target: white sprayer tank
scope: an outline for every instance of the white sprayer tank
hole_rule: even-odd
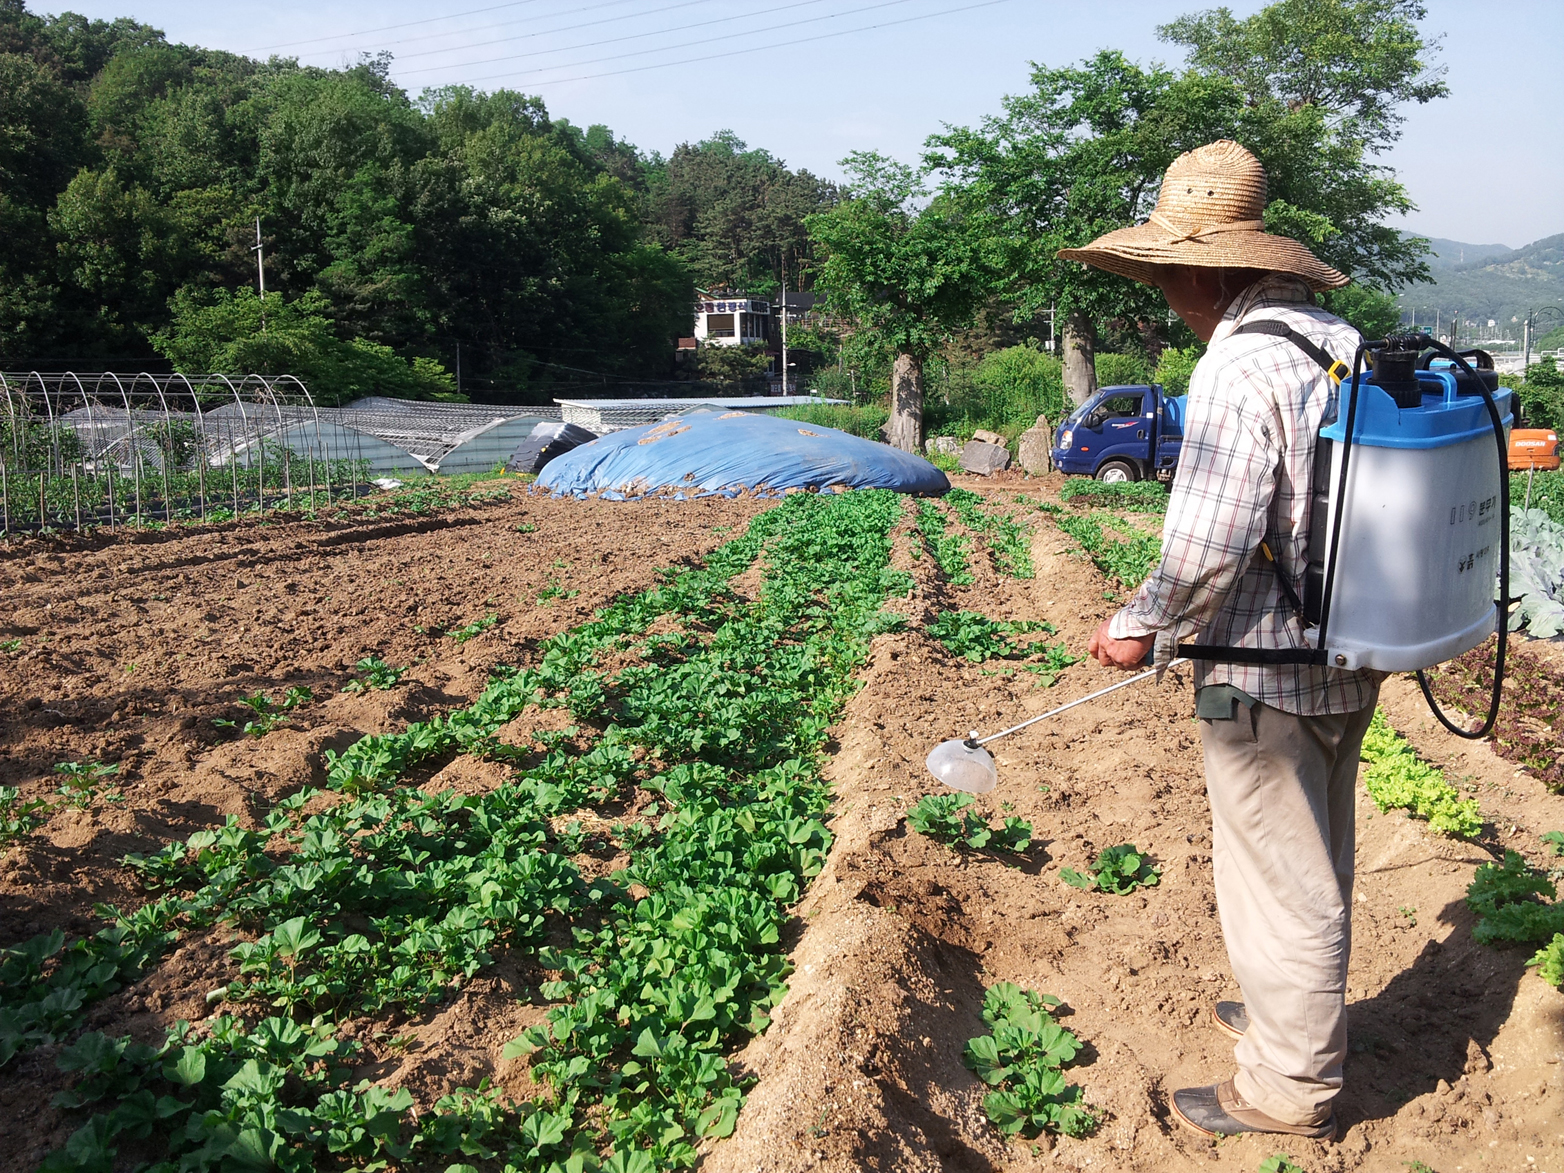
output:
[[[1332,596],[1326,627],[1327,663],[1340,668],[1409,671],[1441,664],[1478,645],[1496,629],[1496,571],[1501,542],[1499,454],[1484,400],[1479,394],[1458,395],[1455,376],[1444,370],[1417,372],[1424,394],[1422,407],[1401,409],[1386,391],[1367,383],[1360,388]],[[1344,384],[1338,421],[1321,430],[1322,451],[1316,465],[1316,504],[1312,549],[1328,553],[1342,456],[1348,387]],[[1509,392],[1501,387],[1494,394],[1507,430],[1510,424]]]

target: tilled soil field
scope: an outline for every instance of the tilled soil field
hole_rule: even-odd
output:
[[[1439,732],[1410,681],[1389,681],[1381,703],[1394,728],[1480,800],[1485,832],[1473,843],[1448,839],[1360,799],[1348,1078],[1336,1143],[1242,1137],[1209,1144],[1180,1131],[1167,1114],[1172,1090],[1230,1075],[1231,1044],[1208,1024],[1212,1002],[1237,997],[1216,920],[1198,736],[1187,677],[1123,691],[1003,742],[988,814],[1028,819],[1035,839],[1025,857],[953,850],[909,829],[905,810],[935,786],[921,764],[933,743],[975,727],[988,731],[1110,682],[1116,675],[1082,661],[1052,685],[958,657],[921,631],[938,611],[969,609],[997,619],[1050,622],[1075,653],[1120,597],[1033,501],[1054,499],[1059,482],[1010,478],[966,484],[1029,522],[1034,579],[1004,576],[973,534],[970,584],[953,586],[904,523],[891,559],[916,585],[889,605],[911,622],[877,638],[830,746],[834,844],[781,939],[795,968],[769,1028],[731,1059],[753,1082],[731,1138],[700,1142],[703,1169],[1249,1169],[1283,1151],[1306,1170],[1564,1170],[1564,997],[1523,967],[1529,951],[1476,945],[1462,897],[1475,869],[1509,847],[1544,865],[1543,832],[1564,828],[1564,800],[1491,750]],[[0,557],[7,609],[1,620],[0,785],[51,796],[61,761],[118,765],[82,809],[62,805],[0,860],[0,947],[60,928],[71,938],[98,929],[96,903],[134,908],[148,897],[120,858],[225,822],[257,828],[281,799],[323,779],[325,753],[474,702],[497,665],[529,665],[541,643],[620,595],[653,585],[656,568],[693,564],[746,527],[768,502],[562,502],[522,495],[415,519],[249,527],[55,548],[31,544]],[[504,1045],[543,1018],[542,973],[531,958],[501,954],[438,1008],[355,1020],[342,1033],[362,1044],[355,1077],[412,1092],[418,1110],[485,1079],[521,1099],[539,1090]],[[983,1087],[961,1063],[987,987],[1001,980],[1062,998],[1061,1021],[1087,1045],[1068,1073],[1103,1120],[1088,1139],[1007,1140],[984,1118]],[[189,935],[142,976],[87,1011],[85,1027],[155,1043],[174,1022],[208,1016],[208,994],[237,976],[222,925]],[[57,1042],[27,1049],[0,1068],[0,1170],[33,1170],[84,1118],[49,1101],[70,1083]],[[1099,849],[1127,841],[1147,850],[1162,869],[1161,885],[1127,897],[1084,892],[1060,882],[1060,867],[1085,868]],[[426,790],[488,793],[511,772],[506,762],[458,755],[419,776]],[[313,690],[277,731],[252,739],[213,721],[246,721],[242,696]],[[369,653],[410,671],[391,691],[340,692]],[[440,633],[494,617],[465,643]],[[733,584],[744,598],[759,587],[747,574]]]

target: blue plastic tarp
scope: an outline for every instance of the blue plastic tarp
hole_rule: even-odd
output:
[[[817,490],[883,488],[920,495],[941,495],[951,488],[946,476],[923,458],[831,428],[756,413],[715,411],[694,413],[650,425],[615,431],[548,461],[536,485],[557,495],[597,495],[614,500],[654,495],[685,497],[749,493],[773,496],[789,490]]]

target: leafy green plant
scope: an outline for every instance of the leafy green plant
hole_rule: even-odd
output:
[[[998,828],[992,827],[987,820],[970,809],[974,804],[974,796],[963,793],[942,795],[927,795],[907,811],[907,820],[913,830],[950,845],[978,850],[989,849],[1023,855],[1030,848],[1032,828],[1030,822],[1014,817],[1006,817]]]
[[[1533,966],[1539,967],[1539,976],[1546,982],[1558,988],[1564,988],[1564,932],[1554,933],[1552,940],[1536,953],[1528,962],[1528,967]]]
[[[561,580],[551,577],[546,584],[538,593],[535,600],[538,605],[545,605],[559,599],[568,600],[580,594],[579,590],[566,590]]]
[[[41,824],[40,812],[48,812],[50,804],[42,798],[22,799],[17,787],[0,787],[0,845],[8,844],[24,837]]]
[[[23,647],[24,641],[20,638],[15,638],[8,640],[0,641],[0,651],[11,653],[18,651]]]
[[[1063,1071],[1082,1050],[1079,1038],[1056,1023],[1049,1011],[1060,1004],[1058,998],[1037,994],[1005,981],[990,987],[986,994],[981,1018],[991,1026],[991,1033],[967,1040],[962,1062],[985,1083],[997,1089],[984,1097],[984,1108],[991,1122],[1004,1134],[1034,1137],[1046,1131],[1077,1137],[1089,1135],[1098,1125],[1097,1115],[1083,1103],[1082,1088],[1067,1083]]]
[[[1147,481],[1114,483],[1100,482],[1088,477],[1071,477],[1059,490],[1059,501],[1078,507],[1092,506],[1102,509],[1158,514],[1166,513],[1169,495],[1167,489],[1158,481]]]
[[[1505,942],[1528,943],[1546,943],[1555,933],[1564,932],[1564,902],[1555,902],[1556,886],[1544,872],[1530,866],[1518,852],[1506,849],[1502,862],[1484,864],[1477,868],[1467,890],[1466,904],[1478,917],[1473,929],[1473,937],[1483,943]]]
[[[1128,894],[1141,887],[1155,886],[1160,880],[1160,871],[1152,865],[1141,851],[1132,844],[1124,844],[1108,848],[1099,853],[1085,875],[1068,868],[1061,869],[1060,876],[1069,885],[1089,891],[1094,890],[1117,894]]]
[[[1427,820],[1431,829],[1441,834],[1462,838],[1473,838],[1481,832],[1482,819],[1477,799],[1463,799],[1439,769],[1419,759],[1410,744],[1390,727],[1381,709],[1376,711],[1363,741],[1361,756],[1369,765],[1364,777],[1365,787],[1381,813],[1392,809],[1406,809],[1414,816]]]
[[[355,666],[360,675],[347,683],[342,691],[346,693],[360,693],[371,689],[378,690],[390,690],[398,684],[408,668],[395,668],[376,656],[370,655],[361,659]]]
[[[493,628],[498,622],[498,614],[491,613],[481,618],[473,621],[461,627],[447,630],[445,634],[460,644],[464,643]]]
[[[1541,834],[1540,839],[1546,845],[1553,856],[1564,856],[1564,831],[1555,830]]]
[[[247,721],[242,729],[243,733],[258,739],[284,725],[293,711],[302,705],[313,701],[314,695],[310,688],[303,686],[290,686],[280,701],[274,701],[263,690],[240,698],[238,703],[250,709],[255,715],[253,719]],[[230,728],[236,727],[237,721],[223,719],[214,719],[213,724],[219,727]]]
[[[95,761],[83,762],[64,762],[55,764],[54,773],[64,779],[57,790],[64,804],[80,809],[86,809],[98,796],[98,785],[106,778],[116,775],[119,771],[119,764],[106,764]],[[111,790],[103,796],[107,801],[120,801],[120,796],[117,790]]]
[[[1051,623],[1030,621],[993,621],[979,613],[968,611],[943,611],[936,614],[934,622],[926,626],[925,631],[952,652],[974,662],[984,662],[991,658],[1029,655],[1035,648],[1047,646],[1041,641],[1020,642],[1009,639],[1011,635],[1038,632],[1052,634],[1057,630]]]
[[[1274,1154],[1261,1162],[1257,1169],[1257,1173],[1304,1173],[1303,1169],[1291,1160],[1287,1154]]]

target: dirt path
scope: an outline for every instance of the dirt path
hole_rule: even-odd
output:
[[[991,812],[1029,818],[1041,845],[1022,867],[988,855],[961,856],[908,829],[901,812],[933,787],[921,759],[934,742],[974,726],[986,729],[1089,691],[1117,677],[1089,662],[1073,667],[1052,691],[983,671],[918,633],[884,636],[846,722],[832,770],[839,797],[838,840],[828,867],[804,903],[793,985],[772,1029],[742,1056],[759,1079],[733,1140],[717,1148],[705,1166],[719,1173],[801,1169],[990,1170],[1056,1166],[1135,1170],[1250,1169],[1282,1150],[1308,1170],[1401,1170],[1417,1159],[1436,1169],[1564,1169],[1564,998],[1522,967],[1527,952],[1476,946],[1462,897],[1474,869],[1504,843],[1539,858],[1537,833],[1564,825],[1564,803],[1485,748],[1436,732],[1413,684],[1390,681],[1382,702],[1393,724],[1462,785],[1475,787],[1492,830],[1482,846],[1446,840],[1360,796],[1347,1090],[1338,1104],[1345,1131],[1336,1145],[1246,1137],[1206,1144],[1175,1127],[1166,1108],[1172,1090],[1230,1075],[1232,1045],[1207,1025],[1212,1002],[1237,996],[1216,919],[1210,872],[1210,830],[1188,679],[1174,672],[1162,686],[1127,690],[1003,743]],[[1065,999],[1069,1026],[1090,1045],[1074,1076],[1105,1120],[1092,1139],[1006,1143],[982,1116],[980,1084],[960,1064],[964,1041],[984,1031],[978,1015],[985,987],[1004,979]],[[935,607],[960,606],[1002,617],[1052,620],[1076,652],[1112,606],[1100,577],[1053,525],[1041,521],[1033,541],[1034,581],[1000,580],[983,565],[970,588],[949,589],[925,560],[912,565],[920,584],[908,610],[922,623]],[[1161,861],[1163,884],[1141,896],[1082,894],[1058,881],[1059,866],[1084,867],[1098,849],[1131,840]]]

